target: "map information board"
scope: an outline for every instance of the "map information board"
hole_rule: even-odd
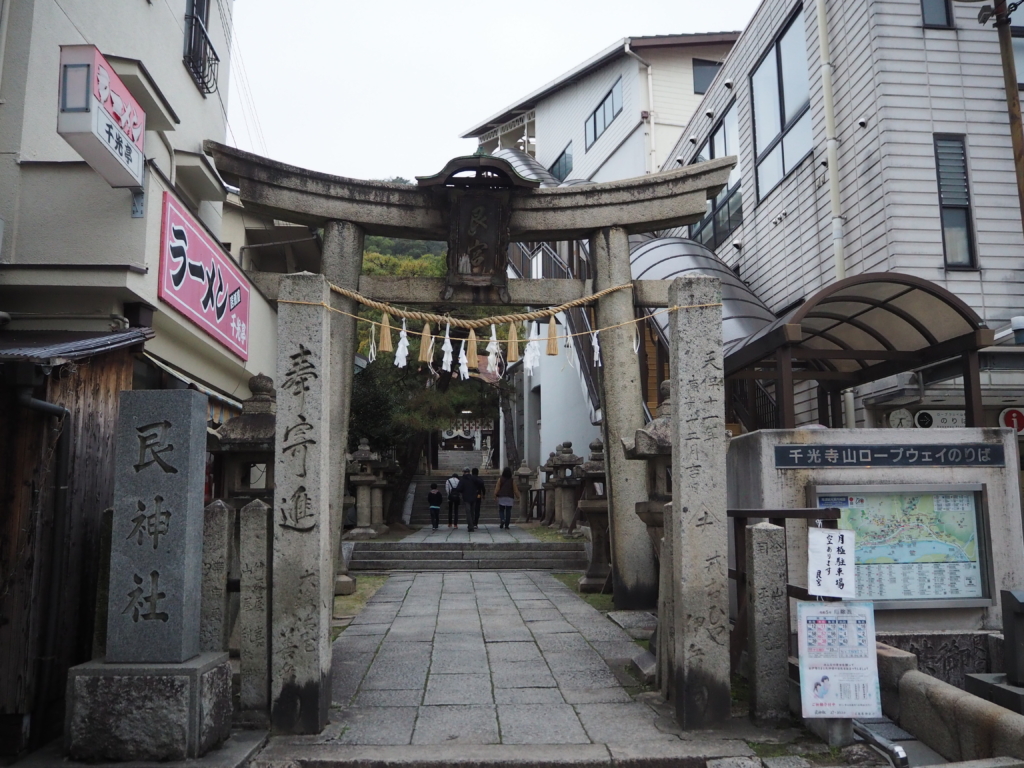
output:
[[[857,598],[876,600],[959,599],[984,597],[979,549],[979,519],[975,493],[971,490],[923,492],[845,492],[819,488],[816,493],[818,508],[837,507],[842,511],[839,528],[855,531],[857,543],[855,558]]]

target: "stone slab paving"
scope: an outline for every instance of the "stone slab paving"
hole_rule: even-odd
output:
[[[320,736],[276,737],[255,762],[256,768],[302,764],[443,766],[462,765],[631,765],[635,766],[702,765],[705,758],[750,756],[754,753],[740,738],[703,733],[683,736],[656,703],[634,699],[625,686],[624,664],[640,649],[627,634],[546,572],[394,573],[334,643],[333,706],[330,724]]]

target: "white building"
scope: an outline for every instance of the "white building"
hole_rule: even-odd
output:
[[[690,227],[688,235],[709,245],[780,316],[837,278],[837,270],[851,276],[867,272],[901,272],[935,282],[965,301],[1007,343],[1010,318],[1023,312],[1024,248],[997,32],[977,22],[977,6],[942,0],[869,0],[859,3],[827,3],[827,42],[831,60],[823,61],[817,12],[825,3],[766,0],[755,14],[662,167],[728,155],[738,156],[738,169],[703,221]],[[904,410],[964,408],[957,369],[938,367],[858,388],[858,423],[862,426],[888,426],[890,417],[907,419]],[[994,426],[1002,409],[1024,404],[1024,381],[1014,348],[1000,345],[981,354],[985,424]],[[831,69],[838,161],[829,169],[824,73]],[[810,386],[797,403],[797,423],[817,422]],[[834,182],[838,193],[838,217],[834,218],[829,195]]]
[[[661,166],[737,38],[737,32],[623,38],[563,75],[467,131],[462,138],[477,138],[482,149],[511,161],[524,175],[540,179],[543,186],[619,180],[654,172]],[[571,441],[576,454],[586,455],[589,443],[600,434],[599,396],[594,374],[586,370],[593,360],[588,341],[560,344],[558,357],[543,356],[540,367],[532,376],[517,372],[522,401],[516,415],[516,441],[520,455],[531,467],[542,463],[559,443]],[[514,244],[512,258],[515,270],[523,276],[564,276],[566,268],[578,277],[587,277],[586,243]],[[560,333],[586,331],[588,314],[578,310],[571,318],[558,317]],[[503,439],[501,463],[506,462]]]

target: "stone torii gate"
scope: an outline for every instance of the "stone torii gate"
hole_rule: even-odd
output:
[[[644,425],[639,367],[633,349],[634,307],[670,307],[668,281],[632,281],[628,236],[693,223],[706,213],[706,202],[724,186],[735,160],[730,157],[655,175],[609,183],[541,189],[501,159],[485,156],[458,158],[416,186],[342,178],[294,167],[213,142],[204,145],[224,179],[237,186],[245,208],[270,217],[324,228],[321,275],[249,273],[251,280],[272,299],[278,299],[278,417],[272,631],[271,716],[275,731],[318,734],[326,724],[330,705],[330,626],[335,560],[339,546],[350,399],[357,338],[354,317],[327,310],[327,306],[355,316],[356,301],[331,291],[329,283],[375,300],[402,305],[446,304],[555,306],[630,282],[634,290],[612,292],[596,300],[597,327],[620,326],[601,333],[603,366],[617,375],[603,378],[601,401],[606,445],[617,446]],[[627,461],[620,450],[607,453],[613,583],[617,608],[651,607],[656,603],[657,583],[652,546],[635,507],[647,497],[643,463]],[[449,275],[444,279],[361,276],[364,235],[449,241]],[[594,280],[546,279],[505,281],[506,243],[589,239]],[[464,239],[482,205],[492,223],[482,238],[490,260],[483,270],[460,268],[458,251],[450,245]]]

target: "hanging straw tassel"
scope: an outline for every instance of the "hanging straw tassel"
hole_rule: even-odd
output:
[[[431,346],[432,342],[429,323],[425,323],[421,333],[419,354],[418,358],[419,362],[431,362]]]
[[[467,365],[470,368],[478,368],[477,351],[477,338],[474,329],[469,330],[467,349],[466,353]]]
[[[558,352],[557,343],[557,327],[554,315],[549,318],[547,344],[546,351],[546,355],[551,356],[557,356]]]
[[[394,349],[392,345],[391,330],[388,313],[384,313],[382,319],[380,330],[380,343],[378,347],[378,351],[383,352],[393,352]]]
[[[511,322],[509,326],[508,345],[506,359],[508,363],[514,363],[520,359],[519,346],[516,324]]]

